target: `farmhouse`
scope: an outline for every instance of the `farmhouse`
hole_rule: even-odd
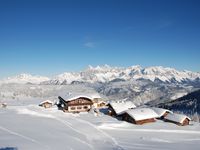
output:
[[[137,108],[133,109],[130,109],[126,111],[122,114],[122,120],[132,123],[141,125],[142,124],[151,122],[155,122],[156,120],[155,118],[159,117],[158,116],[152,109],[148,108]]]
[[[165,121],[174,123],[181,126],[189,125],[189,123],[191,120],[188,116],[180,114],[178,114],[172,113],[174,114],[169,114],[165,117]]]
[[[156,119],[164,119],[164,117],[166,117],[170,112],[172,115],[173,112],[167,109],[160,108],[152,107],[150,108],[155,111],[158,115],[158,118]]]
[[[101,108],[106,107],[106,102],[101,100],[99,101],[93,101],[93,106],[96,108]]]
[[[131,101],[128,101],[124,102],[112,102],[108,104],[108,114],[112,116],[118,116],[120,115],[125,111],[129,109],[132,109],[136,107]]]
[[[84,112],[88,111],[92,108],[93,102],[93,97],[85,95],[72,95],[65,97],[66,98],[59,96],[58,99],[59,97],[59,102],[58,107],[64,111],[65,112]]]
[[[53,106],[53,102],[49,100],[46,100],[42,102],[38,105],[45,108],[49,108]]]

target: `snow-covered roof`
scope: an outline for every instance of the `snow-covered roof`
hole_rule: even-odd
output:
[[[117,115],[119,115],[123,112],[129,109],[134,108],[136,107],[133,102],[129,101],[125,101],[127,102],[113,102],[109,103],[115,111]]]
[[[95,98],[101,98],[99,94],[98,93],[86,94],[79,94],[75,93],[77,94],[72,94],[68,95],[70,94],[66,95],[61,95],[62,98],[66,101],[70,101],[78,98],[83,97],[93,100]]]
[[[149,108],[134,108],[136,109],[132,109],[125,111],[125,112],[131,116],[134,120],[138,121],[146,119],[157,118],[158,116],[158,114],[156,112]]]
[[[101,103],[105,103],[106,105],[106,101],[101,100],[97,102],[100,104]]]
[[[173,113],[173,112],[167,109],[160,108],[152,107],[150,108],[158,114],[158,117],[162,117],[166,112]]]
[[[179,123],[184,123],[182,122],[186,119],[192,120],[187,116],[182,114],[178,114],[172,113],[174,114],[168,114],[165,118],[165,119]]]
[[[53,102],[49,100],[44,100],[46,101],[42,101],[40,104],[40,105],[47,102],[48,103],[53,104]]]

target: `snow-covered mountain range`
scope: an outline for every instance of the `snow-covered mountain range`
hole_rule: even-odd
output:
[[[51,99],[56,100],[60,93],[74,92],[83,93],[91,91],[93,92],[97,92],[106,100],[125,100],[133,101],[137,105],[147,104],[151,105],[155,105],[159,103],[164,103],[172,101],[180,97],[196,90],[200,89],[200,73],[193,72],[189,71],[179,71],[175,69],[171,68],[167,68],[159,66],[143,68],[140,66],[134,66],[125,68],[119,67],[111,67],[107,65],[94,67],[90,66],[86,69],[82,71],[78,72],[69,72],[61,74],[51,78],[47,77],[38,76],[34,76],[27,74],[22,74],[17,76],[4,79],[0,81],[0,90],[0,100],[18,100],[26,98]]]
[[[132,80],[144,79],[152,81],[152,82],[157,81],[172,83],[178,83],[191,81],[200,79],[200,73],[188,71],[184,70],[185,71],[179,71],[173,68],[167,68],[160,66],[149,67],[143,68],[140,66],[133,66],[125,68],[119,67],[111,67],[107,65],[103,65],[105,66],[100,66],[94,67],[90,66],[86,69],[82,71],[78,72],[67,72],[63,73],[51,78],[47,77],[37,76],[33,76],[28,74],[24,74],[18,75],[14,77],[10,77],[1,81],[1,82],[6,83],[27,83],[39,84],[37,83],[46,84],[70,84],[74,82],[85,82],[90,83],[101,82],[103,83],[118,80],[123,80],[127,81]]]
[[[50,78],[41,76],[35,76],[28,74],[23,73],[23,74],[18,75],[13,77],[9,77],[0,81],[0,83],[15,83],[24,84],[28,83],[35,84],[40,84],[42,82],[50,80]]]
[[[128,80],[147,79],[154,82],[155,80],[159,80],[165,82],[182,82],[190,80],[194,80],[198,78],[200,78],[200,73],[193,72],[189,71],[179,71],[175,69],[171,68],[165,68],[161,66],[159,66],[143,68],[140,66],[134,66],[125,68],[115,67],[111,67],[107,65],[103,65],[105,66],[100,66],[94,67],[90,66],[85,70],[78,73],[69,73],[69,72],[61,74],[57,76],[49,81],[45,82],[51,84],[51,83],[58,84],[69,84],[73,82],[73,81],[86,82],[92,83],[99,82],[107,82],[118,79],[119,80]]]

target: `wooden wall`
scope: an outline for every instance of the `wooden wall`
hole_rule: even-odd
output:
[[[137,121],[133,118],[127,113],[124,113],[122,116],[122,120],[126,121],[131,123],[140,125],[146,123],[154,122],[157,120],[155,118],[151,118]]]

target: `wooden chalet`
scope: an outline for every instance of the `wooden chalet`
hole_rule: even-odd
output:
[[[102,101],[93,101],[93,106],[96,108],[102,108],[106,107],[106,102],[101,100]]]
[[[49,108],[53,106],[53,102],[49,100],[46,100],[42,102],[38,105],[45,108]]]
[[[125,102],[112,102],[108,103],[108,115],[113,116],[119,116],[125,111],[129,109],[132,109],[136,107],[131,101],[127,101]]]
[[[169,122],[174,123],[180,126],[184,126],[189,125],[189,123],[191,120],[188,116],[180,114],[178,114],[172,113],[174,114],[169,114],[164,118],[166,122]]]
[[[127,122],[140,125],[146,123],[155,122],[157,117],[159,116],[151,109],[149,108],[136,108],[134,109],[130,109],[126,111],[122,114],[122,120],[127,121]]]
[[[85,112],[89,111],[92,107],[93,103],[92,98],[84,95],[79,95],[77,96],[71,96],[65,99],[64,98],[60,96],[58,97],[59,99],[59,103],[58,108],[59,106],[61,110],[62,109],[65,112],[75,112],[73,113]]]
[[[164,119],[164,117],[166,117],[170,112],[172,115],[173,112],[167,109],[159,108],[155,107],[151,107],[151,109],[157,113],[158,115],[157,119]]]

